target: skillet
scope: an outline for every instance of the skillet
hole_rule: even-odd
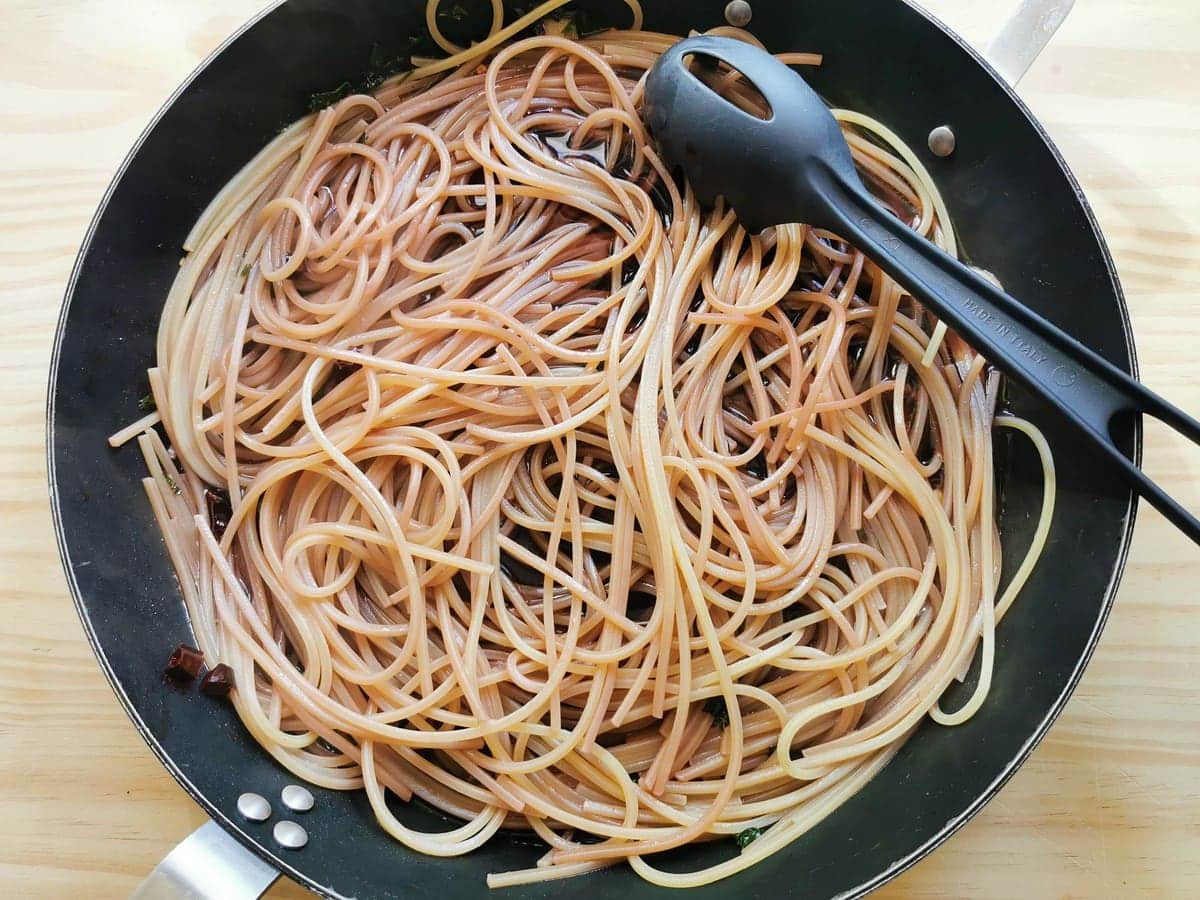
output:
[[[303,850],[282,850],[271,834],[283,811],[279,791],[294,780],[252,741],[228,705],[163,686],[162,665],[171,647],[193,641],[177,583],[141,487],[142,464],[136,451],[110,451],[106,437],[138,416],[161,306],[178,266],[183,237],[211,197],[281,126],[304,114],[308,95],[365,75],[374,43],[403,52],[424,29],[424,0],[292,0],[274,6],[232,38],[169,100],[120,169],[89,231],[70,281],[56,339],[48,401],[48,448],[51,497],[62,560],[81,619],[104,672],[150,749],[216,821],[170,857],[158,886],[187,883],[186,866],[200,864],[207,883],[199,896],[255,896],[280,870],[322,895],[456,899],[483,895],[486,872],[529,866],[544,850],[526,838],[500,835],[471,856],[440,860],[411,853],[382,833],[362,795],[316,790],[316,808],[299,817],[310,838]],[[916,148],[942,190],[968,258],[999,277],[1009,291],[1119,367],[1137,374],[1126,308],[1107,250],[1080,190],[1046,135],[998,74],[943,26],[901,0],[754,0],[751,30],[774,48],[824,52],[825,64],[805,77],[829,102],[876,116]],[[1004,403],[1042,428],[1060,461],[1058,504],[1043,559],[997,635],[997,663],[989,699],[973,720],[948,730],[927,722],[877,778],[801,840],[748,871],[691,893],[698,900],[733,894],[752,898],[858,896],[881,884],[933,849],[974,814],[1019,766],[1063,707],[1096,643],[1123,568],[1134,519],[1135,501],[1109,462],[1075,451],[1071,429],[1014,385]],[[1029,540],[1041,493],[1040,468],[1031,449],[1003,433],[996,448],[1001,482],[1000,527],[1006,560],[1016,559]],[[624,897],[639,900],[664,894],[621,867],[583,877],[505,891],[512,898]],[[646,28],[684,34],[724,23],[724,2],[645,0]],[[237,797],[248,790],[270,798],[277,816],[265,824],[238,816]],[[407,826],[430,830],[450,827],[441,815],[414,803],[398,811]],[[944,159],[925,150],[930,129],[945,122],[955,131],[956,149]],[[1140,424],[1132,420],[1120,423],[1116,441],[1134,461],[1140,458]],[[691,868],[713,858],[713,846],[679,850],[665,865]],[[626,23],[620,3],[599,0],[582,4],[600,21]],[[444,27],[451,39],[478,34],[480,19],[469,16]]]

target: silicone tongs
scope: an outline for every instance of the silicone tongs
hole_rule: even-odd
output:
[[[854,244],[998,368],[1024,385],[1077,427],[1093,448],[1113,462],[1129,484],[1193,541],[1200,544],[1200,522],[1142,472],[1115,444],[1109,427],[1118,414],[1149,414],[1199,444],[1200,423],[910,229],[906,224],[872,198],[858,176],[841,129],[823,101],[798,74],[766,52],[736,39],[703,35],[680,41],[661,56],[647,77],[643,116],[666,161],[682,168],[699,201],[709,206],[722,194],[750,232],[781,223],[802,222],[834,232]],[[703,82],[693,68],[722,63],[738,71],[762,96],[771,110],[765,120],[741,109]]]

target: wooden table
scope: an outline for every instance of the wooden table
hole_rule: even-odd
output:
[[[0,0],[0,440],[0,615],[0,879],[5,897],[122,897],[204,816],[152,757],[122,712],[91,655],[67,593],[53,539],[44,474],[43,402],[53,329],[68,274],[90,217],[121,158],[154,111],[193,66],[262,4],[258,0]],[[1200,880],[1200,591],[1200,553],[1144,505],[1124,583],[1098,652],[1063,717],[1009,786],[944,847],[881,892],[884,897],[1196,897]],[[1082,0],[1021,86],[1021,93],[1050,132],[1086,190],[1111,245],[1129,298],[1144,380],[1186,408],[1200,411],[1200,379],[1195,377],[1200,306],[1200,8],[1195,0]],[[1194,509],[1200,509],[1200,453],[1151,427],[1145,448],[1148,473]],[[927,4],[974,42],[984,43],[1006,13],[1009,1],[933,0]],[[307,896],[294,885],[280,883],[271,896]]]

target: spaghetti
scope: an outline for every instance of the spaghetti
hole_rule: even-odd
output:
[[[958,723],[980,706],[990,681],[995,627],[1039,553],[1053,502],[1053,469],[1042,436],[1020,420],[993,419],[997,378],[956,338],[930,343],[937,323],[872,262],[834,235],[798,224],[748,235],[726,207],[705,211],[658,159],[638,117],[644,73],[676,38],[635,29],[572,39],[554,33],[509,40],[562,2],[551,0],[507,28],[495,2],[491,37],[463,51],[430,26],[448,56],[290,126],[227,185],[196,225],[163,312],[150,382],[158,411],[112,439],[137,439],[150,469],[145,482],[203,651],[234,670],[236,711],[259,743],[294,774],[325,788],[365,791],[382,827],[407,847],[438,856],[470,852],[503,828],[531,829],[550,849],[536,869],[492,875],[494,887],[571,875],[623,861],[657,885],[696,886],[740,870],[802,835],[881,769],[924,717]],[[1046,503],[1030,556],[1000,597],[992,447],[993,425],[1013,424],[1035,441],[1046,467]],[[873,119],[838,111],[857,163],[878,196],[928,238],[956,252],[944,205],[919,160]],[[646,857],[691,842],[742,834],[740,854],[686,876],[661,871]],[[446,833],[417,833],[389,808],[388,795],[419,798],[464,822]],[[938,701],[981,647],[982,673],[968,703],[949,712]]]

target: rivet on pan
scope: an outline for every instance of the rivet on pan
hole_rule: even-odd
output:
[[[938,157],[947,157],[954,152],[956,141],[955,135],[951,128],[945,125],[941,125],[934,128],[930,133],[928,139],[928,145],[931,152]]]
[[[292,784],[284,787],[281,793],[281,798],[285,806],[296,812],[306,812],[312,809],[314,805],[314,798],[311,792],[299,785]]]
[[[740,28],[743,28],[750,23],[752,16],[752,8],[749,2],[745,0],[732,0],[726,5],[724,13],[725,18],[729,25]]]
[[[300,849],[306,845],[308,838],[306,830],[295,822],[284,820],[276,823],[273,830],[274,839],[282,847],[295,850]]]
[[[247,792],[241,794],[237,800],[237,807],[239,814],[250,821],[261,822],[271,817],[271,808],[269,802],[262,796],[256,793]]]

